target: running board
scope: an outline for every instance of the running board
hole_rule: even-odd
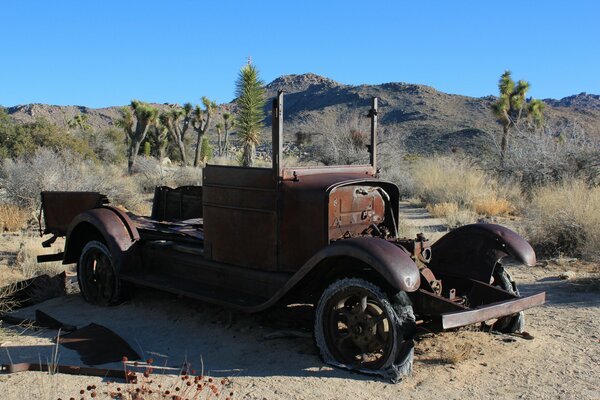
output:
[[[130,273],[126,274],[122,274],[118,277],[124,281],[129,282],[136,285],[153,288],[183,296],[244,311],[250,311],[267,302],[270,299],[251,295],[241,292],[210,285],[200,282],[188,279],[157,273]]]

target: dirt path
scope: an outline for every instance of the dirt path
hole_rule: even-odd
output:
[[[566,264],[551,263],[543,267],[514,267],[509,270],[519,283],[522,294],[547,291],[547,305],[530,310],[526,315],[526,329],[535,339],[529,340],[514,336],[490,334],[472,330],[464,330],[437,335],[425,334],[417,341],[414,373],[397,385],[325,366],[319,358],[311,337],[311,309],[299,307],[287,311],[277,310],[256,315],[232,313],[224,309],[150,290],[139,290],[131,301],[116,307],[100,308],[87,304],[77,295],[54,299],[19,313],[31,317],[36,307],[70,324],[80,326],[93,322],[106,326],[116,332],[145,357],[153,357],[157,365],[178,366],[185,360],[198,370],[202,362],[213,377],[232,377],[235,398],[260,399],[427,399],[441,397],[445,399],[599,399],[600,363],[600,276],[597,266],[575,262]],[[100,378],[78,377],[29,372],[0,376],[0,398],[5,399],[50,399],[78,397],[79,390],[89,384],[103,385]],[[0,364],[51,359],[55,331],[27,332],[2,344],[0,351]],[[60,364],[80,364],[79,355],[61,346],[59,356]],[[293,338],[284,334],[289,330],[306,333]],[[567,270],[574,271],[566,281],[558,277]],[[160,378],[169,381],[177,378],[167,376]]]

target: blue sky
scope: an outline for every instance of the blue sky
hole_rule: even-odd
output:
[[[600,2],[596,1],[386,1],[210,1],[56,1],[5,1],[0,6],[0,105],[9,106],[33,102],[98,107],[127,104],[132,98],[161,103],[199,102],[203,94],[220,103],[233,100],[235,79],[240,68],[250,55],[266,83],[284,74],[313,72],[347,84],[402,82],[426,84],[444,92],[480,96],[497,93],[496,82],[505,69],[513,70],[513,78],[531,81],[530,95],[539,98],[558,98],[581,92],[600,94]]]

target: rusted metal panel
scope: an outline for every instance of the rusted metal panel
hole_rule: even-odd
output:
[[[241,208],[262,210],[267,211],[275,211],[277,206],[277,194],[275,190],[254,190],[242,187],[216,186],[209,186],[204,194],[203,201],[205,206],[239,209]]]
[[[441,238],[432,245],[432,257],[429,267],[436,275],[440,274],[486,282],[490,280],[493,270],[499,260],[509,255],[529,266],[535,265],[536,261],[535,252],[528,242],[516,233],[507,228],[493,224],[472,224],[455,229]]]
[[[342,182],[361,182],[365,177],[365,175],[352,169],[348,173],[340,174],[302,175],[301,179],[283,181],[280,188],[281,206],[281,212],[280,217],[283,222],[280,227],[280,269],[286,271],[297,271],[311,257],[324,246],[328,244],[328,198],[331,187]]]
[[[120,361],[124,356],[131,360],[140,360],[139,356],[126,341],[111,330],[101,325],[92,323],[67,334],[62,335],[57,339],[58,343],[69,349],[76,351],[79,355],[83,363],[87,365],[97,365]]]
[[[338,187],[331,191],[329,201],[328,223],[329,229],[329,240],[335,240],[362,235],[373,224],[378,225],[384,221],[385,211],[385,204],[381,195],[375,187],[354,185]]]
[[[329,243],[330,211],[330,205],[334,207],[330,193],[343,187],[366,186],[375,186],[383,188],[390,195],[389,210],[386,206],[386,218],[391,226],[396,225],[398,214],[398,190],[395,185],[364,175],[365,169],[350,167],[343,173],[299,175],[299,179],[283,181],[281,185],[281,218],[283,222],[280,227],[281,257],[281,269],[285,271],[295,271],[302,267],[316,252]],[[350,193],[353,189],[345,189]]]
[[[215,185],[221,185],[231,187],[243,187],[257,189],[275,189],[277,181],[271,168],[250,168],[235,166],[209,165],[203,167],[203,188]]]
[[[292,274],[286,273],[277,273],[269,271],[261,271],[256,269],[205,260],[203,256],[193,252],[194,248],[201,250],[200,245],[190,245],[186,251],[178,242],[158,241],[143,244],[143,263],[145,271],[150,272],[164,274],[166,280],[183,280],[197,282],[196,286],[207,285],[218,287],[226,287],[234,291],[268,297],[272,295],[283,286]]]
[[[283,180],[293,180],[312,175],[320,175],[339,174],[343,176],[346,175],[357,175],[356,178],[374,177],[375,173],[374,168],[370,165],[352,165],[348,166],[323,166],[301,167],[284,168],[282,172]]]
[[[184,186],[173,189],[166,186],[161,186],[155,188],[151,218],[159,221],[170,220],[186,220],[194,218],[202,218],[202,186]]]
[[[277,222],[278,212],[276,179],[271,169],[212,166],[205,167],[203,200],[204,216],[204,254],[207,259],[230,264],[252,268],[275,271],[278,267],[277,252]]]
[[[66,235],[69,225],[77,215],[89,209],[96,208],[108,203],[106,196],[97,192],[62,192],[46,191],[41,193],[42,209],[43,209],[45,225],[44,233],[60,236]]]
[[[89,367],[62,365],[51,364],[51,365],[36,362],[32,363],[4,364],[0,367],[2,372],[11,373],[30,371],[39,371],[65,374],[83,376],[93,376],[105,378],[111,378],[124,379],[129,383],[135,383],[136,378],[134,373],[124,370]]]
[[[136,254],[132,247],[136,241],[140,239],[139,233],[135,225],[128,215],[117,208],[104,206],[104,207],[86,211],[78,215],[72,222],[68,232],[65,244],[65,257],[63,261],[65,264],[77,262],[80,251],[87,242],[95,239],[94,234],[100,234],[110,250],[115,260],[116,264],[125,268],[134,268],[138,265],[135,261]]]
[[[545,291],[534,295],[490,304],[465,311],[446,313],[441,315],[442,329],[449,329],[486,321],[492,319],[514,314],[529,308],[541,305],[545,302]]]

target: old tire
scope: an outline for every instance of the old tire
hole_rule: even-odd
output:
[[[414,355],[414,343],[415,319],[410,302],[406,294],[402,292],[390,299],[379,287],[368,281],[357,278],[344,278],[333,283],[323,292],[318,303],[315,315],[314,336],[324,362],[337,367],[382,376],[396,382],[411,372]]]
[[[95,305],[108,306],[119,304],[125,299],[126,291],[119,279],[113,258],[109,250],[106,245],[99,241],[94,240],[87,243],[83,249],[78,262],[77,267],[78,283],[82,297],[88,302]]]
[[[503,333],[518,333],[523,332],[525,324],[524,315],[524,311],[517,312],[518,313],[500,318],[491,325],[491,330]],[[502,265],[497,265],[494,270],[491,284],[500,288],[519,297],[519,292],[516,284]],[[488,331],[490,328],[488,325],[487,327]]]

